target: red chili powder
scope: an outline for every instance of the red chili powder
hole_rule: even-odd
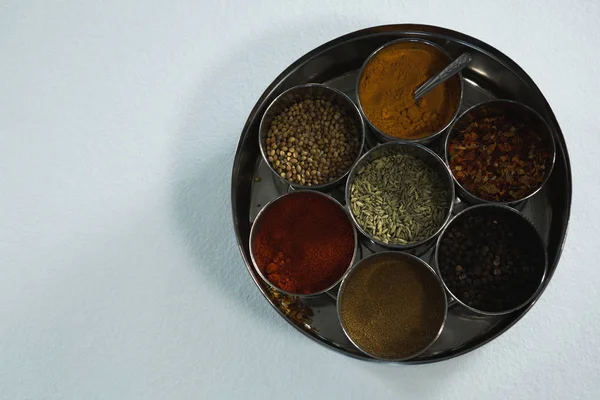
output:
[[[298,192],[281,198],[273,203],[266,209],[257,226],[252,250],[256,264],[264,276],[276,287],[291,293],[300,294],[312,294],[326,289],[338,281],[348,268],[353,257],[355,240],[352,226],[346,213],[332,200],[320,194],[307,192]]]

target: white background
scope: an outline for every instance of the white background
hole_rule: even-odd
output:
[[[0,3],[0,397],[4,399],[261,398],[525,399],[596,399],[600,397],[599,356],[600,338],[598,212],[599,94],[600,4],[596,1],[324,1],[225,1],[215,2],[163,0],[50,1],[6,0]],[[466,356],[433,365],[417,366],[376,365],[347,358],[313,343],[288,326],[263,299],[249,277],[235,244],[230,211],[230,175],[235,148],[244,122],[261,92],[284,68],[311,49],[342,34],[373,25],[408,22],[432,24],[458,30],[491,44],[519,63],[537,83],[552,106],[566,138],[573,168],[574,195],[568,240],[558,270],[542,298],[525,318],[498,340]]]

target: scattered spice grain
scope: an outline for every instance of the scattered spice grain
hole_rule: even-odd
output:
[[[297,296],[293,296],[282,293],[270,287],[267,287],[267,291],[271,299],[282,312],[286,316],[295,324],[300,327],[314,331],[318,330],[312,326],[312,318],[314,315],[313,309],[302,302],[302,300]]]

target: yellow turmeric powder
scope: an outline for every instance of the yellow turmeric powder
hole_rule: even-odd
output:
[[[390,136],[405,139],[418,139],[430,136],[448,124],[459,106],[460,90],[460,81],[457,75],[433,89],[415,103],[413,96],[414,90],[444,68],[451,61],[438,49],[421,42],[399,42],[384,48],[374,55],[365,67],[360,77],[358,93],[362,109],[369,120],[378,130]]]

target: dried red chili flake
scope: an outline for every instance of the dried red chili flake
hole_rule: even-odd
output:
[[[509,202],[521,199],[533,192],[542,184],[550,167],[550,151],[547,143],[527,124],[502,115],[482,118],[468,123],[465,127],[453,132],[448,146],[449,162],[451,170],[459,183],[472,194],[487,201]]]

